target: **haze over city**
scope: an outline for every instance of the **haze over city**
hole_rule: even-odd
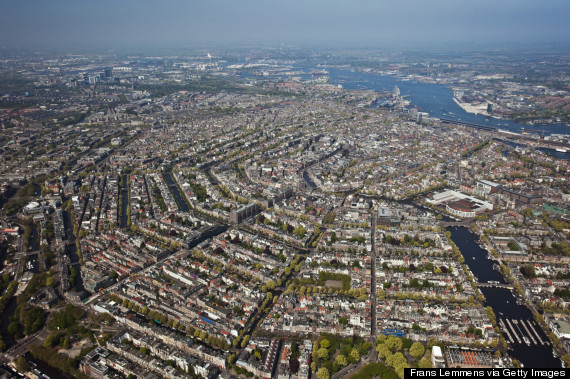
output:
[[[301,1],[265,1],[261,0],[231,1],[191,1],[173,0],[159,1],[141,0],[110,1],[27,0],[29,1],[4,1],[0,15],[0,47],[69,48],[119,48],[202,47],[208,45],[263,44],[277,44],[281,43],[333,47],[361,46],[376,47],[399,45],[418,47],[475,44],[479,46],[509,43],[569,43],[568,15],[570,11],[570,3],[564,0],[476,1],[435,0],[377,1],[369,0],[347,1]]]

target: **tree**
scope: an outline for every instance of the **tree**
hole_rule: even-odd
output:
[[[418,363],[418,367],[421,368],[432,368],[432,365],[431,360],[425,357],[423,357]]]
[[[26,359],[22,356],[20,357],[18,357],[15,361],[16,368],[20,373],[24,373],[28,371],[30,368],[29,364]]]
[[[356,362],[358,362],[360,359],[360,355],[357,349],[352,349],[350,353],[350,357],[351,361]]]
[[[58,345],[63,334],[60,332],[55,332],[50,334],[45,338],[43,343],[43,347],[49,348]]]
[[[331,345],[330,341],[327,339],[323,339],[322,341],[321,339],[320,346],[323,348],[328,349]]]
[[[423,345],[421,344],[422,343],[417,342],[413,343],[409,350],[410,356],[411,354],[414,358],[418,359],[423,355],[425,350]]]
[[[391,355],[391,350],[383,343],[380,344],[376,346],[378,347],[376,348],[379,357],[384,359],[385,358],[390,355]]]
[[[20,334],[21,333],[21,329],[20,325],[17,321],[13,321],[9,323],[8,330],[9,334],[15,337],[18,337]]]
[[[317,350],[317,357],[321,359],[327,359],[328,357],[329,352],[328,351],[326,348],[321,348]]]
[[[406,359],[402,353],[399,352],[386,358],[386,364],[395,368],[400,365],[406,363]]]
[[[388,348],[393,351],[398,351],[402,349],[402,340],[399,338],[394,336],[390,336],[386,339],[385,343]]]
[[[46,286],[49,287],[53,287],[55,283],[54,278],[53,276],[48,276],[46,279]]]
[[[345,356],[342,354],[338,354],[336,358],[335,357],[335,361],[338,365],[342,366],[346,366],[348,363],[346,356]]]
[[[330,374],[327,368],[323,367],[322,367],[317,371],[317,375],[316,373],[318,379],[328,379],[330,378]]]
[[[570,354],[566,354],[562,356],[562,360],[565,362],[566,366],[570,365]]]

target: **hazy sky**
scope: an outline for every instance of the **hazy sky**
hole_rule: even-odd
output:
[[[0,0],[0,47],[78,47],[163,46],[203,46],[209,44],[245,44],[270,43],[317,44],[347,46],[355,45],[378,46],[387,43],[441,43],[546,42],[565,43],[570,41],[570,1],[565,0],[314,0],[109,0]]]

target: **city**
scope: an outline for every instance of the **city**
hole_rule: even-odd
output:
[[[167,3],[160,9],[144,0],[135,5],[118,2],[49,5],[33,0],[33,5],[8,4],[0,20],[0,158],[0,378],[224,378],[323,379],[470,375],[475,372],[514,376],[535,375],[562,376],[570,362],[570,60],[566,16],[570,8],[558,0],[539,6],[528,0],[519,5],[451,6],[439,0],[429,6],[415,0],[411,4],[293,4]]]
[[[567,146],[567,135],[512,132],[435,118],[406,101],[397,87],[390,91],[352,90],[331,82],[327,69],[291,73],[282,69],[252,77],[235,71],[245,68],[219,58],[135,59],[115,63],[111,57],[100,57],[101,64],[80,56],[39,61],[5,60],[6,72],[18,72],[14,82],[30,91],[11,90],[2,97],[2,193],[3,315],[4,362],[30,369],[23,356],[52,364],[54,354],[66,359],[55,367],[69,375],[99,377],[155,375],[165,377],[253,375],[267,377],[339,376],[380,359],[401,378],[405,367],[514,367],[531,364],[524,351],[538,349],[568,361],[568,252],[568,161],[560,146]],[[513,317],[490,305],[498,290],[512,292],[512,302],[528,308],[529,317]],[[464,233],[479,250],[470,258],[462,239]],[[250,59],[253,75],[262,63]]]

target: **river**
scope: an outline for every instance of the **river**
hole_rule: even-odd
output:
[[[570,127],[561,123],[549,124],[529,125],[505,119],[498,119],[464,111],[453,99],[452,84],[448,85],[413,81],[389,75],[381,75],[368,72],[362,72],[339,68],[327,67],[330,84],[341,84],[345,89],[354,90],[372,90],[378,92],[386,91],[392,92],[397,85],[401,95],[411,102],[411,106],[417,107],[422,111],[429,113],[430,117],[441,118],[484,125],[519,133],[523,130],[531,129],[544,131],[544,135],[557,134],[570,134]],[[299,76],[304,80],[314,79],[309,73],[323,69],[318,66],[324,62],[313,61],[292,66],[291,70],[307,73]],[[245,78],[256,78],[252,73],[245,71],[240,74]],[[562,153],[566,159],[570,158],[570,153]],[[284,80],[287,76],[277,76]],[[555,152],[555,150],[546,149],[547,151]],[[270,75],[269,78],[277,78]]]
[[[480,288],[486,299],[486,306],[492,306],[498,321],[502,319],[506,326],[510,324],[521,340],[520,344],[513,336],[513,342],[509,345],[514,349],[509,351],[509,355],[518,360],[528,368],[561,368],[560,358],[554,358],[552,354],[552,347],[550,342],[544,345],[537,341],[536,332],[542,341],[548,341],[547,337],[534,320],[531,312],[526,306],[517,304],[517,300],[510,290],[502,288]],[[472,233],[466,228],[450,228],[446,229],[451,232],[451,237],[461,252],[467,265],[479,283],[485,283],[491,281],[496,281],[500,283],[505,283],[503,276],[499,271],[493,270],[494,261],[487,259],[487,251],[478,246]],[[530,346],[522,341],[522,336],[529,338]],[[508,341],[508,337],[501,328],[502,333]],[[526,328],[522,326],[521,319],[525,324]],[[510,333],[514,335],[511,328]]]
[[[564,134],[570,134],[570,127],[561,123],[537,125],[528,125],[509,120],[491,118],[481,115],[466,112],[454,102],[452,90],[448,85],[410,81],[393,76],[353,71],[344,69],[328,68],[331,84],[340,84],[347,89],[362,89],[378,91],[393,91],[394,87],[398,86],[401,95],[410,100],[411,104],[430,114],[431,117],[443,118],[491,126],[515,132],[520,132],[524,129],[544,130],[545,136],[553,133]]]

